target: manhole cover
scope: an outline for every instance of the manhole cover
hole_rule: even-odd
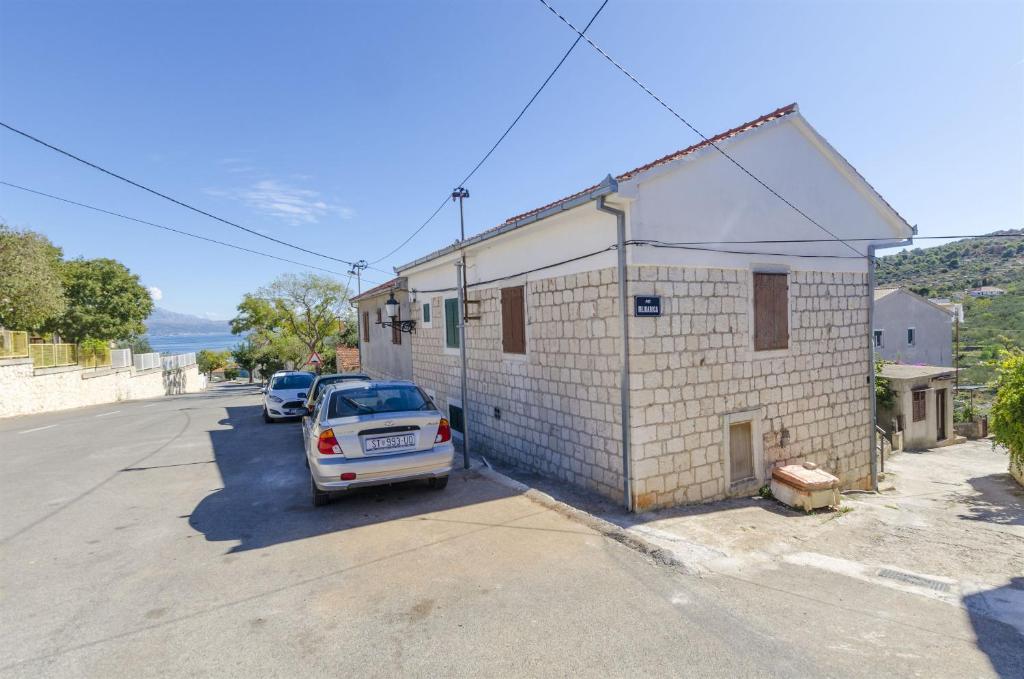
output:
[[[916,575],[885,568],[877,572],[877,576],[888,578],[940,592],[948,592],[950,588],[949,584],[939,581]]]

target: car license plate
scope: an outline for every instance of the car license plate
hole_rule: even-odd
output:
[[[389,436],[367,439],[365,443],[365,448],[367,452],[373,451],[386,450],[407,447],[415,445],[415,435],[409,434],[407,435]]]

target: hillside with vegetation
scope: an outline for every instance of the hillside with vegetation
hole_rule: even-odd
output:
[[[878,258],[877,276],[878,286],[905,287],[927,297],[946,297],[963,304],[965,320],[960,329],[962,384],[978,384],[990,382],[995,374],[991,363],[997,356],[1000,348],[1024,347],[1024,229],[993,232],[1006,237],[966,239],[926,249],[914,249]],[[965,291],[985,285],[995,286],[1006,290],[1006,295],[990,298],[972,298]]]

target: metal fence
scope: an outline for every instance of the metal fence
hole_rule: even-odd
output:
[[[0,330],[0,358],[25,358],[29,357],[28,342],[28,332],[20,331]]]
[[[83,349],[79,346],[78,351],[79,359],[78,364],[84,368],[102,368],[111,366],[111,353],[110,347]]]
[[[133,360],[134,366],[136,370],[141,371],[159,368],[162,366],[161,355],[157,352],[151,352],[153,353],[135,354]]]
[[[168,356],[164,356],[162,359],[164,370],[174,370],[196,364],[196,354],[193,352],[189,353]]]
[[[112,368],[125,368],[132,365],[132,356],[131,349],[124,349],[110,350],[111,364],[110,364]]]
[[[33,343],[28,345],[28,353],[32,360],[33,368],[47,368],[74,365],[78,363],[78,345],[65,343],[47,344]]]

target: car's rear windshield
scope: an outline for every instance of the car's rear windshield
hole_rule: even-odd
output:
[[[328,418],[341,418],[364,414],[427,410],[432,410],[436,407],[419,388],[413,385],[366,385],[368,386],[341,389],[331,395]]]
[[[300,389],[309,387],[314,379],[314,375],[302,373],[281,375],[273,378],[270,386],[270,390]]]
[[[314,392],[313,397],[315,398],[325,386],[343,381],[364,380],[369,379],[363,375],[330,375],[332,376],[321,377],[314,388]]]

